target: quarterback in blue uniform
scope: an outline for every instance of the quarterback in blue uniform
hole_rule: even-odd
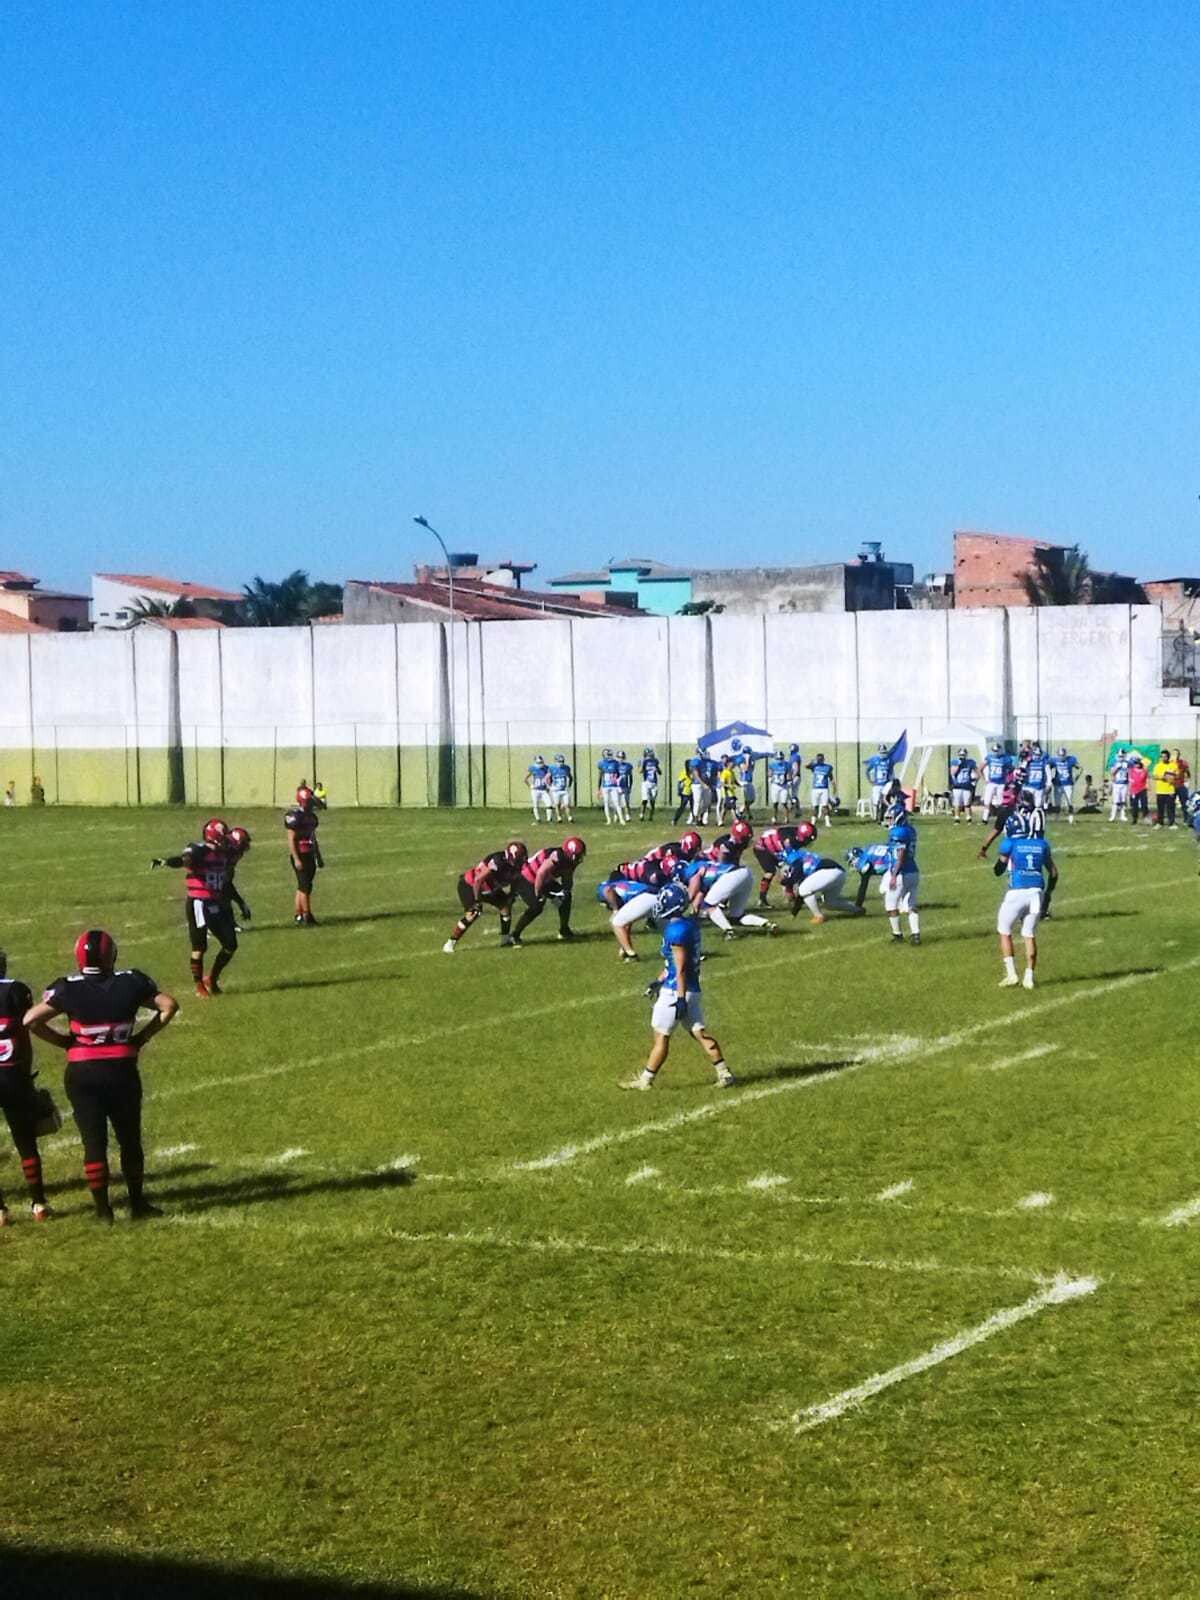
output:
[[[997,925],[1005,971],[1000,987],[1014,987],[1020,983],[1027,989],[1034,988],[1037,959],[1036,933],[1039,921],[1048,913],[1050,901],[1059,878],[1049,842],[1042,836],[1007,836],[1001,843],[993,870],[998,877],[1008,872],[1009,886],[1000,906]],[[1019,920],[1025,945],[1026,966],[1023,978],[1018,979],[1014,955],[1013,930]]]
[[[890,806],[886,819],[889,825],[888,844],[891,859],[890,866],[884,878],[884,900],[894,946],[903,943],[904,936],[901,927],[901,914],[906,914],[909,922],[910,943],[920,946],[921,940],[918,906],[919,870],[917,863],[917,834],[903,801],[899,799]]]
[[[679,1024],[683,1023],[714,1066],[717,1087],[730,1087],[734,1082],[716,1038],[708,1031],[703,1013],[700,978],[701,930],[692,908],[688,891],[679,884],[669,884],[659,892],[654,915],[663,929],[661,951],[664,962],[663,973],[646,990],[655,997],[651,1019],[652,1043],[647,1062],[641,1073],[620,1085],[623,1089],[650,1090],[669,1053],[671,1035]]]

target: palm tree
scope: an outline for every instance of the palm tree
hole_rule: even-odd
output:
[[[1097,575],[1092,574],[1088,556],[1076,545],[1069,547],[1054,547],[1038,548],[1033,551],[1031,569],[1022,575],[1021,582],[1030,603],[1035,606],[1060,606],[1093,604],[1096,599]]]
[[[124,628],[130,629],[147,622],[170,618],[195,616],[195,610],[190,600],[182,596],[170,601],[166,601],[140,595],[125,608]]]
[[[307,572],[297,568],[279,582],[269,582],[258,576],[244,588],[245,601],[242,609],[244,622],[251,626],[290,626],[303,625],[317,616],[340,612],[342,605],[342,586],[323,582],[310,582]]]

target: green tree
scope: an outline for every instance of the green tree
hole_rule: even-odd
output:
[[[1022,577],[1022,584],[1030,603],[1035,606],[1091,605],[1095,600],[1096,576],[1092,573],[1088,556],[1076,545],[1069,547],[1053,547],[1037,549],[1033,552],[1031,568]]]
[[[325,582],[311,582],[307,573],[301,569],[296,569],[279,582],[269,582],[256,575],[253,583],[244,587],[243,621],[246,625],[263,627],[303,625],[317,616],[340,613],[342,608],[342,586]]]
[[[122,627],[128,629],[136,627],[148,622],[167,618],[192,617],[197,615],[191,601],[181,596],[169,602],[140,595],[125,608],[126,617]]]

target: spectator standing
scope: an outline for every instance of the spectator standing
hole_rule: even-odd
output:
[[[1148,790],[1149,776],[1146,766],[1140,758],[1132,757],[1129,767],[1130,816],[1131,823],[1136,825],[1141,816],[1148,816]]]
[[[1174,758],[1177,769],[1176,782],[1176,798],[1186,821],[1190,796],[1190,766],[1179,749],[1175,749]]]
[[[1164,749],[1155,764],[1153,770],[1156,811],[1154,822],[1161,827],[1176,827],[1176,784],[1178,768],[1169,750]]]

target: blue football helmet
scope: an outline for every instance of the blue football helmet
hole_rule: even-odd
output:
[[[894,826],[907,821],[909,815],[904,798],[897,798],[889,803],[884,818],[885,823]]]
[[[856,846],[851,846],[845,853],[845,859],[849,867],[853,869],[858,868],[862,852],[862,847]]]
[[[690,896],[683,884],[669,883],[662,888],[656,897],[654,915],[657,921],[662,921],[681,913],[690,906]]]

